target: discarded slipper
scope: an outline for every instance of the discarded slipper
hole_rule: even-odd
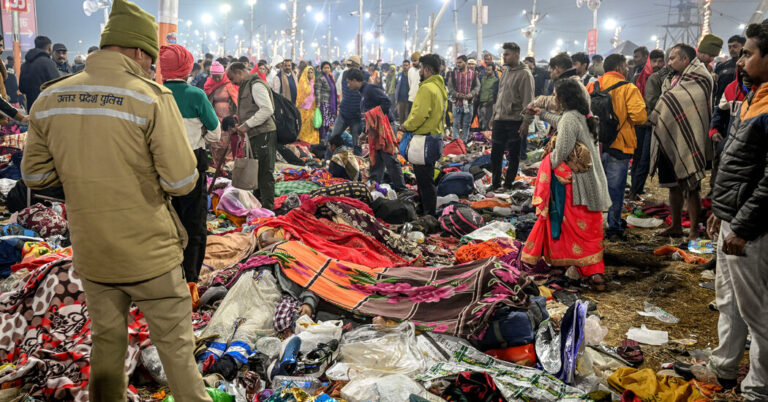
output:
[[[617,354],[635,367],[639,366],[644,360],[643,354],[639,344],[637,341],[627,339],[622,341],[621,346],[617,350]]]

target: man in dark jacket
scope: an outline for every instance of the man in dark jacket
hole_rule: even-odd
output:
[[[351,69],[344,74],[348,86],[351,90],[360,92],[360,110],[363,116],[376,107],[380,107],[384,116],[388,116],[391,105],[391,101],[382,88],[377,85],[368,83],[363,80],[363,72],[356,69]],[[406,189],[401,166],[395,155],[390,154],[381,150],[371,150],[372,155],[375,152],[371,160],[376,162],[371,165],[371,179],[379,183],[383,183],[384,171],[385,167],[392,182],[392,186],[395,191],[402,191]],[[360,139],[361,143],[368,134],[375,130],[367,125],[365,134]]]
[[[401,127],[410,112],[411,104],[408,100],[409,92],[410,89],[408,79],[408,71],[411,66],[410,60],[404,60],[402,66],[401,72],[398,74],[397,79],[395,93],[397,108],[398,122]]]
[[[73,73],[72,68],[68,62],[67,57],[67,53],[68,51],[65,45],[60,43],[58,43],[53,45],[53,52],[52,57],[61,75],[67,75]]]
[[[731,58],[724,62],[718,64],[714,70],[717,77],[715,91],[715,106],[719,105],[722,96],[727,86],[736,79],[736,64],[739,58],[740,52],[746,41],[745,37],[738,35],[734,35],[728,39],[728,50]]]
[[[547,72],[543,69],[536,66],[536,62],[534,58],[529,56],[524,59],[524,62],[528,67],[531,71],[534,78],[535,87],[534,92],[535,97],[542,95],[544,93],[545,85],[547,78]]]
[[[41,91],[41,85],[60,76],[56,63],[51,59],[52,47],[52,42],[47,36],[39,36],[34,39],[35,44],[35,48],[29,51],[25,57],[25,63],[21,66],[20,79],[20,91],[26,95],[27,99],[27,110],[31,110],[34,103]]]
[[[743,54],[737,64],[743,68],[753,86],[748,98],[743,102],[724,149],[713,191],[713,215],[707,222],[708,233],[717,239],[716,300],[720,314],[718,324],[719,346],[712,353],[708,366],[684,366],[676,363],[675,368],[678,372],[729,388],[736,387],[740,363],[743,357],[748,334],[752,337],[749,370],[741,385],[742,395],[745,401],[768,401],[768,324],[765,319],[768,314],[768,305],[765,300],[768,271],[765,266],[768,259],[768,215],[764,210],[768,202],[768,144],[765,140],[765,133],[768,128],[768,21],[761,24],[750,24],[746,30],[747,39]]]
[[[361,131],[361,122],[362,118],[361,111],[361,95],[359,91],[352,90],[348,85],[347,77],[347,73],[353,69],[361,70],[363,75],[364,82],[367,82],[370,77],[369,73],[361,69],[362,62],[360,56],[354,55],[347,58],[347,69],[342,76],[341,80],[342,92],[342,99],[338,116],[335,122],[332,136],[339,135],[348,129],[353,138],[355,146],[354,153],[359,156],[362,154],[362,150],[358,143],[358,139]],[[330,159],[330,154],[326,151],[326,159]]]

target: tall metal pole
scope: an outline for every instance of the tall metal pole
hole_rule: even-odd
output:
[[[428,46],[427,48],[429,53],[433,53],[434,33],[434,14],[429,15],[429,31],[428,42]]]
[[[482,53],[483,47],[482,43],[483,37],[483,0],[477,0],[477,13],[476,17],[477,27],[477,56],[478,58],[482,57]]]
[[[410,13],[408,13],[405,20],[404,21],[404,29],[405,39],[404,46],[403,59],[409,58],[408,57],[408,47],[407,43],[409,39],[409,29]]]
[[[296,47],[297,25],[298,0],[292,0],[291,27],[290,31],[291,49],[291,56],[294,63],[297,59]]]
[[[363,15],[364,0],[359,0],[359,6],[358,10],[359,18],[359,23],[357,41],[356,51],[358,55],[362,58],[364,49],[363,48],[363,25],[364,13]]]
[[[248,0],[250,7],[250,20],[248,50],[249,55],[252,55],[253,51],[254,33],[254,5],[256,4],[256,0]]]
[[[332,52],[332,28],[331,5],[329,2],[328,9],[328,21],[327,44],[327,57],[329,62],[333,59]]]
[[[417,4],[416,8],[414,24],[414,35],[413,39],[412,46],[413,51],[416,51],[418,47],[419,29],[418,23],[419,17],[419,12],[418,14],[419,8]]]
[[[458,13],[457,4],[456,0],[453,0],[453,12],[454,34],[454,41],[455,39],[454,48],[454,55],[453,53],[454,58],[458,57],[459,53],[459,49],[458,26]]]
[[[383,18],[382,11],[382,0],[379,0],[378,20],[377,35],[377,52],[376,63],[382,59],[381,51],[382,41],[382,27],[383,23],[382,18]]]

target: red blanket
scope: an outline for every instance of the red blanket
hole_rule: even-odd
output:
[[[338,224],[323,218],[318,218],[301,208],[296,208],[285,215],[267,220],[262,225],[285,230],[285,239],[301,242],[324,255],[337,259],[376,268],[381,267],[406,266],[408,262],[381,243],[373,238],[364,234],[348,225]]]

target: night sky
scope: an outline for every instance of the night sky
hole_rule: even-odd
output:
[[[598,11],[599,35],[598,53],[609,51],[613,31],[604,27],[606,20],[612,19],[624,28],[620,37],[651,48],[656,46],[651,36],[656,35],[663,40],[664,29],[658,26],[667,23],[669,0],[630,1],[626,0],[605,0]],[[576,0],[538,0],[538,11],[546,15],[539,24],[535,50],[537,59],[548,59],[561,40],[559,48],[573,53],[584,50],[587,31],[592,25],[592,12],[586,8],[576,8]],[[89,46],[98,44],[99,24],[104,21],[100,12],[88,17],[83,14],[81,0],[38,0],[37,5],[39,34],[47,35],[55,42],[64,42],[70,48],[70,62],[74,55],[84,53]],[[316,54],[311,42],[317,41],[325,58],[328,6],[332,7],[333,36],[339,39],[333,43],[340,47],[343,58],[357,31],[358,19],[348,14],[357,9],[358,0],[299,0],[299,28],[303,28],[307,59]],[[220,37],[228,25],[229,29],[228,53],[232,54],[235,46],[234,34],[247,41],[249,21],[249,9],[246,0],[226,1],[232,8],[227,23],[219,8],[225,1],[179,0],[180,35],[179,42],[194,50],[200,50],[200,38],[194,35],[194,30],[203,31],[202,15],[207,12],[214,19],[207,29]],[[489,24],[484,26],[484,48],[489,50],[506,41],[516,41],[526,51],[527,41],[520,31],[527,26],[527,20],[521,11],[532,8],[532,0],[483,0],[489,8]],[[388,60],[390,56],[389,48],[393,48],[395,61],[401,61],[404,44],[403,21],[409,12],[413,15],[418,3],[419,11],[420,38],[423,40],[429,14],[438,12],[442,4],[442,0],[384,0],[384,44],[383,59]],[[760,1],[730,0],[712,0],[712,31],[726,40],[729,36],[742,32],[739,25],[748,21]],[[263,37],[265,23],[270,38],[275,30],[289,28],[288,12],[280,9],[280,1],[258,0],[255,9],[254,25]],[[476,50],[476,26],[471,23],[471,9],[476,0],[457,0],[459,29],[463,31],[464,37],[460,54]],[[443,54],[453,45],[453,8],[451,3],[436,31],[436,52]],[[376,31],[378,0],[365,0],[364,11],[371,15],[364,23],[364,31]],[[158,0],[134,0],[144,9],[156,16]],[[316,22],[317,13],[324,10],[323,22]],[[187,28],[187,20],[192,20],[191,28]],[[271,49],[266,56],[272,57]]]

